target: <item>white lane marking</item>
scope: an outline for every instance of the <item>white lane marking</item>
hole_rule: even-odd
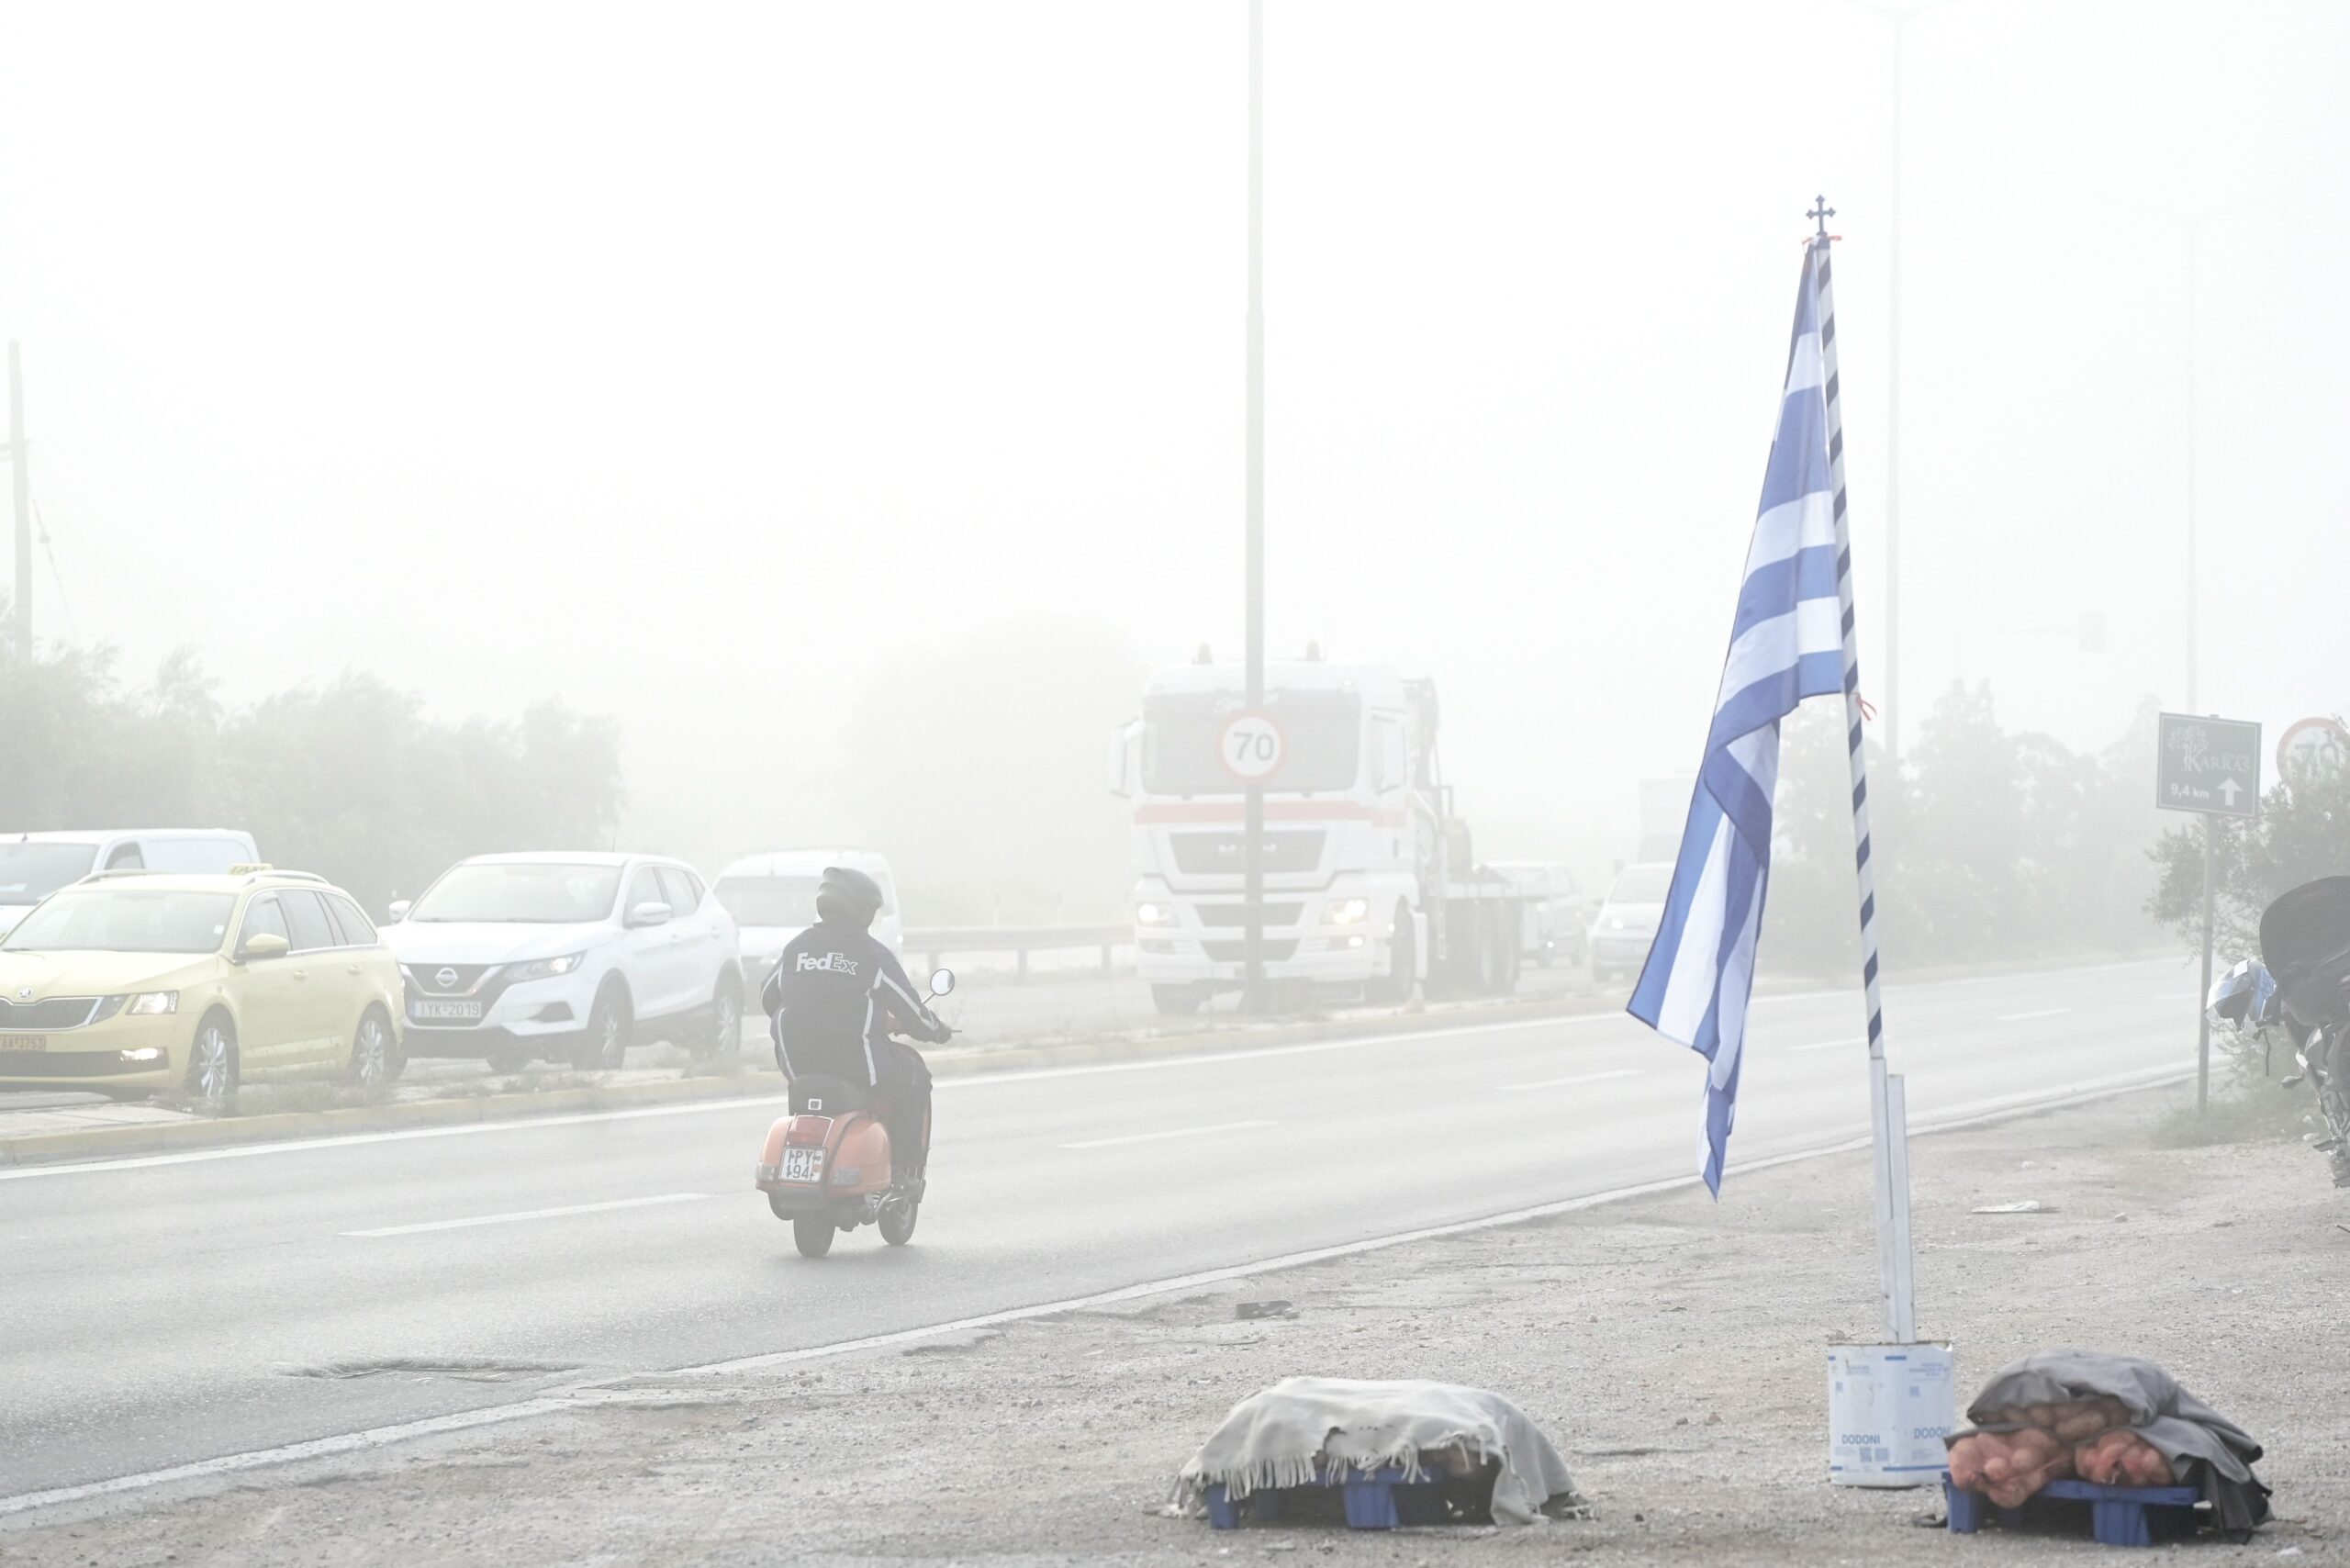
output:
[[[1636,1184],[1464,1221],[1426,1227],[1046,1303],[826,1345],[773,1352],[676,1369],[669,1376],[723,1376],[780,1365],[847,1355],[1184,1291],[1427,1240],[1495,1228],[1696,1186],[1699,1178],[1690,1175]],[[0,1517],[179,1482],[205,1479],[308,1459],[326,1457],[577,1407],[610,1385],[648,1375],[640,1370],[569,1384],[527,1400],[196,1462],[145,1473],[0,1497]],[[1951,1131],[2189,1080],[2195,1069],[2190,1061],[1962,1106],[1912,1126],[1918,1135]],[[1870,1139],[1864,1132],[1806,1148],[1733,1163],[1730,1170],[1742,1174],[1867,1149]]]
[[[1815,1042],[1786,1047],[1790,1053],[1801,1053],[1832,1049],[1856,1048],[1866,1045],[1865,1037]]]
[[[469,1136],[676,1115],[704,1114],[786,1103],[786,1096],[776,1094],[609,1111],[556,1114],[440,1126],[330,1136],[102,1160],[0,1168],[0,1182],[164,1167],[221,1159],[261,1157],[423,1138]],[[1161,1070],[1428,1041],[1465,1035],[1628,1021],[1626,1013],[1614,1011],[1459,1025],[1435,1029],[1218,1052],[937,1078],[935,1089],[965,1089],[1125,1072]],[[1949,986],[2003,982],[2016,977],[1992,975],[1886,986],[1888,996]],[[2056,977],[2144,967],[2170,960],[2144,959],[2103,963],[2078,969],[2028,971],[2034,976]],[[1852,997],[1857,991],[1827,990],[1757,996],[1754,1004]]]
[[[706,1199],[711,1195],[695,1192],[659,1195],[373,1228],[341,1233],[350,1238],[385,1238],[627,1209]]]
[[[2012,1024],[2063,1015],[2074,1011],[2069,1007],[2058,1007],[1998,1016],[1995,1021],[2001,1024]]]
[[[1085,1150],[1139,1144],[1277,1126],[1277,1122],[1270,1120],[1251,1120],[1102,1138],[1065,1144],[1058,1147],[1065,1150]]]
[[[1528,1091],[1645,1076],[1638,1070],[1626,1069],[1594,1072],[1542,1081],[1500,1085],[1499,1092]]]

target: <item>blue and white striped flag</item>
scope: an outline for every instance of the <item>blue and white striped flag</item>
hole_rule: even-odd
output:
[[[1827,244],[1807,245],[1781,409],[1716,707],[1668,900],[1628,1011],[1669,1038],[1696,1051],[1710,1061],[1701,1154],[1703,1177],[1718,1196],[1734,1114],[1755,955],[1768,879],[1782,720],[1806,698],[1846,690],[1847,655],[1840,501],[1841,464],[1830,462],[1833,322],[1824,298]]]

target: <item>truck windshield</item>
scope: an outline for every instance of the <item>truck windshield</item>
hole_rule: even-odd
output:
[[[96,845],[86,843],[18,841],[15,843],[0,843],[0,904],[31,904],[39,902],[56,890],[90,873],[95,859]]]
[[[610,913],[621,873],[617,866],[565,863],[476,862],[458,865],[447,873],[419,900],[408,918],[420,923],[500,923],[543,924],[588,924],[603,920]]]
[[[714,886],[715,896],[740,927],[805,927],[816,922],[815,901],[820,880],[816,876],[743,876],[722,877]]]
[[[1240,693],[1167,693],[1146,698],[1142,773],[1145,792],[1164,795],[1237,793],[1245,788],[1244,780],[1225,767],[1217,751],[1226,721],[1246,705]],[[1268,692],[1266,708],[1281,731],[1282,753],[1278,767],[1262,780],[1267,790],[1279,793],[1342,792],[1355,783],[1360,767],[1362,723],[1360,697],[1338,691]]]

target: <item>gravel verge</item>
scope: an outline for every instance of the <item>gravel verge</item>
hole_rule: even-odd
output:
[[[1931,1494],[1855,1492],[1825,1484],[1825,1350],[1833,1337],[1870,1332],[1874,1267],[1864,1156],[1843,1156],[1732,1178],[1722,1204],[1679,1193],[1344,1259],[1108,1312],[1021,1323],[998,1331],[711,1380],[645,1375],[557,1416],[23,1518],[0,1528],[0,1563],[567,1563],[1174,1564],[1313,1560],[1404,1565],[1495,1562],[1976,1563],[2103,1560],[2109,1550],[2043,1538],[1951,1538],[1917,1521],[1940,1507]],[[2014,1356],[2056,1344],[2148,1354],[2265,1441],[2279,1519],[2246,1548],[2198,1547],[2225,1561],[2350,1562],[2350,1358],[2339,1336],[2350,1280],[2350,1204],[2298,1141],[2157,1148],[2150,1129],[2181,1092],[2168,1090],[1919,1140],[1913,1147],[1919,1303],[1926,1332],[1957,1343],[1963,1392]],[[1552,1434],[1598,1518],[1523,1530],[1434,1529],[1383,1535],[1305,1527],[1223,1533],[1157,1512],[1176,1468],[1235,1399],[1293,1372],[1456,1380],[1505,1392]],[[778,1226],[778,1267],[902,1272],[860,1235],[822,1264],[796,1260]],[[2056,1212],[1992,1217],[1970,1209],[2029,1197]]]

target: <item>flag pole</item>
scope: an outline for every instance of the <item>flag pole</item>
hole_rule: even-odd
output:
[[[1818,224],[1812,241],[1817,269],[1844,672],[1843,693],[1852,789],[1859,917],[1870,1076],[1874,1205],[1880,1265],[1880,1300],[1888,1343],[1915,1342],[1914,1260],[1910,1234],[1905,1086],[1901,1076],[1889,1073],[1885,1052],[1874,865],[1869,815],[1841,423],[1839,354],[1832,299],[1831,241],[1824,222],[1835,214],[1821,196],[1809,214]]]

